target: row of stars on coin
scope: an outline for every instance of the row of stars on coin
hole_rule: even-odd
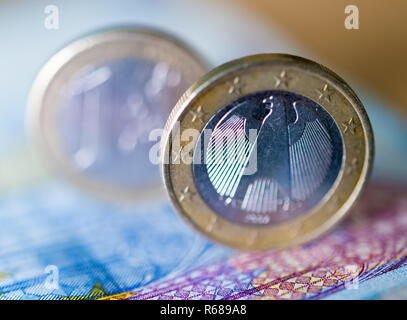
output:
[[[205,123],[207,113],[203,111],[202,105],[200,105],[194,110],[189,110],[189,112],[192,116],[191,122],[200,121],[198,122]],[[355,122],[352,116],[348,121],[342,122],[344,128],[343,132],[346,134],[347,133],[354,135],[358,126]],[[319,94],[319,100],[324,99],[329,102],[331,102],[333,92],[327,84],[320,90],[316,90]],[[229,93],[240,92],[242,88],[237,89],[232,86],[229,91]],[[234,85],[238,83],[240,78],[236,77],[233,82]],[[280,85],[280,82],[277,83],[276,86]],[[284,78],[285,80],[285,75]]]
[[[274,77],[275,81],[275,88],[283,87],[288,88],[292,81],[296,80],[296,78],[291,76],[283,69],[279,75]],[[318,100],[324,100],[331,104],[332,101],[332,95],[334,94],[334,90],[326,83],[321,89],[316,89],[318,96]],[[241,94],[243,87],[243,85],[239,77],[235,77],[232,82],[227,82],[229,94]],[[202,105],[200,105],[194,110],[189,111],[192,116],[191,122],[194,122],[198,120],[199,122],[204,123],[205,121],[205,117],[207,113],[203,111]],[[343,122],[342,124],[344,128],[342,132],[347,133],[354,135],[356,130],[358,126],[354,121],[353,116],[347,121]],[[179,199],[181,203],[183,201],[188,197],[191,200],[196,193],[190,191],[188,186],[184,188]],[[355,157],[351,163],[346,173],[349,174],[353,173],[358,167],[358,161]],[[213,226],[217,221],[213,221],[213,222],[209,224],[208,229],[212,230]],[[176,155],[176,159],[181,156],[181,153],[183,148],[181,147],[177,156]]]

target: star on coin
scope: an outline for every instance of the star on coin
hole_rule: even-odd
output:
[[[186,186],[182,191],[182,192],[179,198],[179,201],[182,202],[187,198],[191,201],[194,196],[195,196],[196,192],[191,191],[189,187],[190,186]]]
[[[181,146],[178,150],[178,152],[173,150],[172,152],[173,156],[172,159],[173,163],[178,163],[178,160],[182,160],[182,154],[183,146]]]
[[[192,120],[190,121],[195,122],[197,120],[198,120],[202,123],[206,122],[205,121],[204,118],[206,114],[202,109],[203,109],[201,105],[200,105],[196,108],[195,112],[194,110],[190,110],[189,112],[192,116]]]
[[[215,216],[213,216],[210,221],[207,225],[205,230],[208,232],[212,232],[215,225],[216,225],[217,221],[217,217]]]
[[[357,154],[360,154],[363,150],[363,146],[365,145],[361,142],[363,141],[358,141],[354,148],[354,150],[355,150]]]
[[[288,75],[286,71],[284,69],[280,74],[279,76],[274,76],[275,81],[275,87],[277,88],[281,87],[288,88],[291,83],[295,78]]]
[[[295,238],[299,233],[302,229],[303,227],[302,223],[297,223],[299,224],[295,224],[291,226],[291,227],[288,231],[289,235],[293,238]]]
[[[227,83],[229,87],[228,93],[231,94],[235,94],[233,93],[240,94],[242,91],[242,84],[239,77],[235,77],[231,83],[229,82]]]
[[[357,158],[353,158],[349,166],[346,171],[347,174],[349,175],[353,173],[358,169],[359,163],[358,159]]]
[[[330,206],[335,208],[339,206],[337,205],[339,205],[341,201],[339,197],[336,195],[334,195],[331,200],[330,202]]]
[[[323,88],[318,90],[317,88],[316,92],[318,93],[318,98],[319,100],[323,100],[323,99],[330,103],[332,100],[332,96],[334,92],[328,85],[329,84],[325,84]]]
[[[343,132],[346,133],[350,132],[353,136],[355,133],[355,131],[358,126],[355,123],[353,117],[352,117],[347,121],[342,123],[342,124],[344,128]]]
[[[258,231],[253,231],[248,238],[246,244],[247,242],[247,246],[250,247],[254,244],[258,237]]]

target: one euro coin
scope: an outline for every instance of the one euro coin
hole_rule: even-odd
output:
[[[253,250],[278,248],[306,242],[319,236],[331,228],[347,213],[362,191],[371,170],[374,152],[374,143],[372,129],[365,109],[355,93],[339,76],[317,63],[295,56],[279,54],[260,54],[231,61],[211,71],[195,83],[178,102],[171,114],[165,128],[161,148],[161,166],[164,183],[174,206],[181,216],[197,230],[214,241],[236,248]]]

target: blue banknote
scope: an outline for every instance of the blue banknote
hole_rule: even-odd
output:
[[[193,266],[204,264],[228,254],[227,250],[212,245],[183,224],[164,200],[157,204],[150,203],[145,205],[120,207],[82,196],[80,192],[55,182],[47,182],[1,199],[0,204],[1,219],[0,228],[0,299],[59,299],[64,298],[79,299],[94,298],[135,288],[168,276],[175,276]]]

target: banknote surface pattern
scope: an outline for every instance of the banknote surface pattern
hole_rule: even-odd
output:
[[[403,285],[407,262],[407,200],[405,194],[406,188],[383,185],[370,186],[349,218],[334,232],[309,244],[296,248],[260,253],[244,253],[232,256],[224,261],[196,269],[169,280],[157,282],[121,297],[128,299],[321,299],[336,295],[340,298],[344,298],[344,292],[349,297],[356,296],[360,298],[380,298],[396,290],[404,292]],[[398,281],[388,281],[384,284],[365,289],[369,284],[396,271],[400,273],[395,275]]]
[[[35,190],[31,189],[16,193],[0,200],[1,219],[0,228],[0,299],[91,299],[122,292],[180,272],[223,256],[229,251],[214,246],[198,236],[181,222],[169,206],[164,202],[142,206],[117,207],[83,196],[72,188],[55,183],[39,184]]]

